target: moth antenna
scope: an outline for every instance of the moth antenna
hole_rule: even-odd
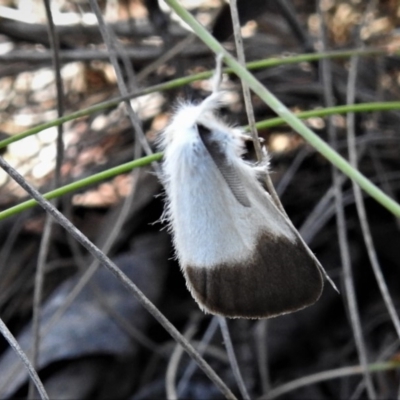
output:
[[[198,108],[201,114],[204,112],[213,110],[218,109],[221,102],[221,97],[220,86],[222,79],[222,63],[224,55],[221,53],[216,56],[216,66],[215,71],[213,75],[210,79],[212,90],[211,94],[207,98],[206,97]]]
[[[214,74],[212,78],[212,90],[213,94],[218,92],[219,90],[222,79],[222,63],[224,55],[221,53],[217,55],[216,60],[216,68]]]

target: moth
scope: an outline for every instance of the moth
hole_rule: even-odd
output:
[[[189,290],[203,312],[234,318],[268,318],[300,310],[316,302],[320,297],[323,287],[322,267],[303,241],[287,217],[274,203],[270,195],[264,188],[263,181],[268,168],[266,163],[259,165],[252,165],[243,159],[245,135],[244,131],[230,126],[216,114],[222,103],[218,80],[220,73],[217,68],[213,92],[199,104],[188,102],[178,106],[169,124],[160,136],[160,146],[164,153],[162,168],[162,179],[166,195],[166,204],[163,219],[167,221],[173,237],[174,247]]]

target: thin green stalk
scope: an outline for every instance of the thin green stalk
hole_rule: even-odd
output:
[[[169,90],[183,86],[195,81],[209,78],[213,74],[213,70],[204,72],[186,77],[175,79],[165,83],[153,86],[138,92],[133,93],[78,111],[35,127],[1,141],[0,142],[0,149],[12,143],[33,135],[51,127],[57,126],[76,119],[117,106],[122,102],[126,100],[135,98],[159,91]],[[354,49],[313,54],[303,54],[292,56],[276,57],[250,62],[246,64],[247,69],[252,70],[275,67],[280,65],[304,62],[310,62],[326,58],[347,58],[354,55],[365,56],[373,56],[387,53],[387,49],[383,47],[381,48],[359,49]],[[233,72],[232,68],[225,68],[222,72],[227,73]]]
[[[80,180],[53,190],[43,195],[48,200],[68,194],[91,185],[97,184],[100,181],[112,178],[120,174],[128,172],[135,168],[142,167],[150,164],[155,161],[159,161],[162,157],[162,153],[155,153],[155,154],[138,159],[101,172]],[[35,200],[31,199],[0,212],[0,220],[2,220],[38,205]]]
[[[262,68],[273,67],[288,64],[292,64],[304,62],[312,62],[324,59],[347,58],[354,56],[359,56],[368,57],[386,54],[388,54],[388,49],[384,47],[373,47],[371,48],[350,49],[344,50],[339,50],[316,53],[308,53],[291,56],[273,57],[257,61],[253,61],[246,64],[247,69],[252,70],[256,70]],[[390,54],[400,55],[400,50]],[[228,68],[226,72],[233,72],[232,68]]]
[[[87,185],[92,185],[96,184],[100,181],[113,177],[121,173],[124,173],[138,166],[142,166],[147,165],[153,161],[158,161],[162,157],[161,153],[153,155],[156,157],[154,160],[148,157],[142,158],[102,172],[87,178],[59,188],[51,192],[46,193],[44,197],[48,199],[52,199],[83,188]],[[363,112],[386,111],[400,109],[400,102],[389,102],[385,103],[377,102],[372,103],[365,103],[327,108],[301,112],[295,115],[301,119],[305,119],[315,117],[323,117],[335,114],[345,114],[349,112]],[[33,207],[37,204],[34,200],[30,200],[0,212],[0,220],[1,220]],[[278,117],[261,121],[256,124],[257,129],[266,129],[282,125],[286,123],[285,119]]]
[[[168,90],[182,86],[198,80],[209,78],[213,72],[207,71],[201,73],[173,80],[169,82],[153,86],[139,92],[98,104],[44,124],[42,124],[0,142],[0,149],[12,143],[57,125],[117,106],[122,101],[158,91]],[[385,48],[372,48],[368,49],[354,49],[314,54],[304,54],[286,57],[278,57],[250,62],[245,65],[250,70],[254,70],[288,64],[303,62],[309,62],[325,58],[347,58],[355,54],[363,56],[370,56],[388,53]],[[344,114],[350,112],[362,112],[385,111],[400,109],[400,102],[372,102],[352,105],[347,105],[307,111],[296,114],[298,118],[303,119],[314,117],[322,117],[334,114]],[[146,156],[144,159],[137,160],[100,173],[45,194],[45,198],[52,199],[83,188],[87,185],[92,185],[106,179],[136,168],[136,163],[144,163],[137,166],[143,166],[148,164]],[[33,199],[0,212],[0,220],[16,214],[37,205]],[[256,125],[257,129],[264,129],[286,124],[285,118],[278,117],[258,122]],[[224,73],[233,73],[233,68],[225,68]],[[155,154],[156,160],[162,156]]]
[[[336,114],[346,114],[350,112],[358,113],[367,112],[387,111],[391,110],[400,109],[400,102],[373,102],[369,103],[363,103],[348,105],[344,105],[313,110],[296,113],[294,114],[300,119],[306,119],[314,117],[324,117]],[[261,121],[256,124],[257,129],[263,129],[270,128],[285,124],[286,122],[284,118],[277,117],[266,120]]]
[[[369,112],[388,111],[400,109],[400,102],[371,102],[369,103],[361,103],[350,105],[344,105],[327,108],[315,109],[294,114],[301,119],[305,119],[315,117],[323,117],[335,114],[345,114],[352,111],[356,113]],[[122,98],[102,103],[97,105],[71,114],[44,124],[39,125],[24,132],[6,139],[0,142],[0,149],[5,147],[11,143],[21,140],[26,137],[36,134],[44,130],[57,125],[109,108],[117,106],[124,98]],[[261,121],[256,124],[257,129],[264,129],[278,126],[286,123],[285,119],[277,117]],[[143,91],[131,95],[132,98],[144,95],[157,90],[155,85]],[[207,78],[203,75],[211,76],[210,72],[190,76],[184,79],[187,81],[190,77],[190,81]],[[177,81],[175,80],[169,83]]]
[[[281,117],[297,132],[334,165],[362,188],[367,193],[397,217],[400,217],[400,205],[388,196],[361,173],[355,169],[341,156],[313,132],[297,117],[255,78],[247,69],[242,67],[222,46],[192,15],[179,4],[177,0],[166,0],[166,2],[184,22],[186,22],[207,46],[216,54],[223,54],[225,63],[231,67],[235,74],[245,81],[248,86],[274,111]]]

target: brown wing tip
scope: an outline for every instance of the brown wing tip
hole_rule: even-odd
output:
[[[315,303],[320,297],[323,287],[323,279],[319,268],[300,242],[293,243],[285,238],[278,238],[273,241],[261,238],[252,258],[249,262],[240,264],[222,264],[210,267],[185,266],[184,270],[187,284],[193,296],[203,310],[211,313],[233,318],[269,318],[300,310]]]

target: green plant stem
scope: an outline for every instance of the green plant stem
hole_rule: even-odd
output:
[[[153,161],[158,161],[163,156],[159,153],[154,155],[154,160],[149,157],[142,158],[102,172],[92,176],[57,189],[44,195],[45,199],[51,199],[83,188],[87,185],[92,185],[96,184],[100,181],[113,177],[121,173],[124,173],[138,166],[144,166],[149,164]],[[298,118],[305,119],[315,117],[323,117],[335,114],[344,114],[348,112],[363,112],[386,111],[400,109],[400,102],[389,102],[385,103],[375,102],[373,103],[366,103],[344,106],[339,106],[302,112],[296,114]],[[37,203],[33,200],[30,200],[0,212],[0,220],[4,219],[30,208],[34,207]],[[257,122],[256,125],[257,129],[266,129],[282,125],[286,123],[285,119],[278,117]]]
[[[362,103],[350,105],[344,105],[327,108],[310,110],[295,114],[298,118],[303,119],[314,117],[323,117],[335,114],[345,114],[349,112],[361,113],[362,112],[370,112],[387,111],[400,109],[400,102],[372,102],[368,103]],[[0,149],[5,147],[11,143],[21,140],[26,137],[31,136],[51,127],[63,123],[109,108],[117,106],[120,102],[122,98],[99,104],[95,106],[52,121],[44,124],[39,125],[24,132],[6,139],[0,142]],[[261,121],[256,124],[257,129],[264,129],[278,126],[286,123],[285,119],[277,117]],[[134,96],[140,96],[155,91],[155,86],[147,89],[145,93],[142,91]],[[195,75],[196,79],[191,78],[191,81],[199,79],[200,74],[204,78],[204,73]],[[211,74],[207,72],[208,77]]]
[[[186,22],[206,45],[216,54],[223,54],[226,64],[231,67],[235,74],[245,81],[248,86],[275,112],[282,118],[297,132],[318,151],[334,165],[356,183],[373,198],[396,216],[400,218],[400,205],[388,196],[361,173],[355,169],[341,156],[313,132],[297,117],[255,78],[247,69],[242,67],[222,46],[192,15],[179,4],[177,0],[166,0],[166,2],[184,22]]]
[[[357,113],[366,112],[388,111],[391,110],[400,109],[400,102],[373,102],[369,103],[364,103],[348,105],[344,105],[332,107],[301,112],[294,114],[300,119],[306,119],[316,117],[324,117],[336,114],[345,114],[351,112]],[[256,124],[257,129],[263,129],[270,128],[282,125],[286,123],[286,120],[283,118],[277,117],[266,120],[260,121]]]
[[[159,161],[162,157],[162,153],[155,153],[155,154],[138,159],[118,166],[96,174],[76,182],[71,183],[51,191],[42,196],[48,200],[62,196],[86,187],[92,185],[96,184],[100,181],[105,180],[130,171],[135,168],[142,167],[150,164],[155,161]],[[0,220],[10,217],[35,206],[38,204],[35,200],[31,199],[0,212]]]
[[[70,114],[35,127],[1,141],[0,142],[0,149],[5,147],[10,144],[54,126],[57,126],[67,122],[99,112],[109,108],[117,107],[121,102],[156,92],[174,89],[198,80],[207,79],[214,73],[211,70],[186,77],[175,79],[165,83],[153,86],[138,92],[132,93],[122,97],[105,102],[96,105]],[[275,67],[280,65],[314,61],[326,58],[347,58],[354,55],[365,56],[373,56],[388,53],[387,49],[383,47],[382,48],[354,49],[313,54],[303,54],[292,56],[276,57],[250,62],[246,64],[246,69],[253,70]],[[233,72],[232,68],[225,68],[222,72],[227,73]],[[368,103],[371,105],[380,103]],[[391,109],[390,107],[385,109]]]
[[[39,125],[20,134],[0,141],[0,149],[10,144],[54,126],[117,106],[124,100],[138,97],[155,92],[177,88],[195,81],[209,78],[214,72],[206,71],[201,73],[173,80],[169,82],[153,86],[141,91],[87,108],[44,124]],[[366,56],[372,56],[387,53],[387,49],[383,48],[355,49],[314,54],[304,54],[292,56],[276,57],[246,63],[248,70],[254,70],[288,64],[316,61],[325,58],[347,58],[353,55]],[[315,117],[322,117],[334,114],[344,114],[348,112],[363,112],[386,111],[400,109],[400,102],[372,102],[352,105],[346,105],[301,112],[295,115],[300,119],[305,119]],[[146,165],[152,161],[148,161],[149,157],[143,158],[100,173],[49,192],[44,196],[48,199],[52,199],[97,183],[102,180],[110,178],[134,168],[137,162],[139,167]],[[30,200],[0,212],[0,220],[16,214],[37,205],[34,200]],[[257,129],[263,129],[275,127],[287,123],[284,118],[278,117],[260,121],[256,125]],[[225,68],[224,73],[233,73],[233,68]],[[159,160],[162,156],[155,154],[155,160]]]

